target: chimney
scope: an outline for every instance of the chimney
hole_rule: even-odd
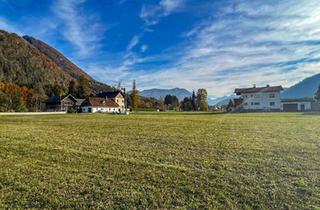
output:
[[[269,83],[268,85],[267,83],[267,87],[270,87]]]
[[[256,88],[256,84],[253,84],[253,88]]]

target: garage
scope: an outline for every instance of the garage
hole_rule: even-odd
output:
[[[297,112],[298,110],[298,104],[283,104],[283,111],[286,112]]]
[[[299,98],[295,99],[282,99],[281,102],[281,107],[282,111],[287,112],[307,112],[312,110],[312,104],[314,103],[314,99],[312,98]]]

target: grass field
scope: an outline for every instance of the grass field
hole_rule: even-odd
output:
[[[198,209],[320,209],[320,115],[288,114],[283,113],[247,114],[171,114],[144,113],[126,116],[95,114],[90,115],[28,116],[0,116],[0,208],[106,208],[139,209],[172,208],[176,207]]]

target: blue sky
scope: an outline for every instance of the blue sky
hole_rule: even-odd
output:
[[[320,72],[320,2],[315,0],[179,0],[42,0],[0,0],[0,28],[23,35],[27,34],[46,42],[65,54],[70,59],[98,80],[113,85],[122,79],[122,83],[129,88],[134,78],[139,89],[183,87],[189,89],[207,88],[210,96],[220,96],[231,93],[236,87],[267,84],[289,86],[307,77]]]

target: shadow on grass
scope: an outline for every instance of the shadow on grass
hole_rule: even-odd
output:
[[[309,115],[320,116],[320,112],[304,112],[303,115]]]

